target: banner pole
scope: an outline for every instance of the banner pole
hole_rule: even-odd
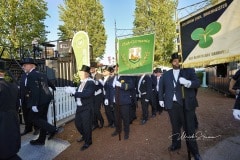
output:
[[[116,88],[116,114],[117,118],[116,116],[117,122],[116,122],[117,124],[116,129],[118,132],[119,137],[119,141],[121,141],[121,127],[120,112],[119,97],[119,89],[121,88],[117,87]],[[116,65],[115,69],[117,68],[118,70],[118,63],[117,65],[118,60],[117,51],[117,32],[116,23],[116,19],[115,22],[115,51]],[[116,76],[116,81],[118,78],[118,73],[114,76]]]
[[[187,136],[189,136],[188,133],[188,124],[186,116],[186,112],[185,99],[185,94],[184,87],[185,86],[181,85],[182,93],[182,97],[183,107],[182,112],[183,110],[183,117],[185,128],[186,129],[184,129]],[[188,160],[191,160],[191,155],[190,151],[189,146],[188,138],[185,138],[187,148]],[[180,75],[183,69],[183,65],[181,65],[180,71]],[[183,62],[183,58],[181,58],[182,64]]]

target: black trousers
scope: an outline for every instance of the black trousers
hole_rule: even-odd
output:
[[[170,108],[168,111],[172,128],[172,145],[179,146],[180,148],[181,144],[181,139],[183,139],[183,138],[187,141],[189,150],[193,155],[198,154],[199,154],[198,147],[196,140],[195,133],[195,118],[196,114],[195,113],[195,109],[191,110],[186,110],[184,115],[183,108],[183,106],[182,106],[176,102],[174,102],[171,110]],[[181,130],[182,126],[184,130],[184,135],[182,138]],[[185,114],[185,118],[184,120],[184,116]],[[189,137],[191,138],[186,138]]]
[[[31,108],[27,108],[27,104],[24,102],[23,101],[22,108],[23,116],[25,127],[25,131],[32,131],[32,128],[34,127],[35,131],[36,130],[39,128],[37,126],[33,126],[34,125],[33,124],[30,118],[32,118],[28,115],[31,114]]]
[[[139,102],[135,101],[137,102],[133,102],[131,105],[129,113],[130,111],[130,122],[131,122],[135,119],[137,118],[136,113],[137,103]]]
[[[4,160],[22,160],[22,158],[16,154],[14,155],[13,156],[6,159]]]
[[[156,111],[157,112],[161,113],[163,110],[164,109],[160,106],[159,102],[158,93],[157,91],[153,91],[152,100],[151,105],[156,107],[152,108],[152,110],[155,109],[156,110],[155,113],[156,115]],[[154,111],[151,112],[154,113]]]
[[[141,97],[140,102],[141,100],[142,114],[142,120],[148,120],[149,113],[148,109],[149,105],[149,101],[147,102],[146,102],[144,97]]]
[[[121,132],[122,130],[122,122],[123,124],[123,128],[125,135],[129,135],[130,129],[130,119],[129,117],[130,113],[129,109],[130,111],[131,104],[127,104],[129,105],[123,105],[115,106],[115,107],[114,111],[115,110],[114,114],[115,112],[116,122],[116,130],[117,132]],[[117,108],[118,106],[119,108],[119,109]]]
[[[111,126],[113,125],[116,126],[116,120],[114,110],[114,107],[115,109],[114,105],[104,105],[105,111],[106,116],[108,121],[108,125]]]
[[[154,89],[152,92],[151,98],[149,102],[149,103],[151,106],[152,111],[152,115],[156,115],[157,109],[157,103],[158,105],[157,99],[158,101],[157,97],[157,93]]]
[[[51,102],[44,104],[40,106],[38,106],[38,108],[39,112],[33,112],[32,109],[30,114],[33,124],[36,125],[39,129],[40,127],[40,133],[38,139],[40,141],[45,141],[47,132],[50,133],[52,133],[56,131],[56,127],[48,123],[47,116],[49,104]]]
[[[82,136],[85,142],[85,144],[89,144],[92,143],[92,107],[90,107],[94,104],[90,104],[87,106],[77,106],[77,108],[75,118],[75,125],[77,129]]]
[[[94,98],[93,114],[93,124],[94,126],[98,126],[99,125],[98,122],[99,121],[102,125],[104,121],[100,110],[101,110],[101,108],[103,101],[103,94],[98,94],[100,95],[96,95]]]
[[[240,109],[240,95],[239,93],[235,101],[234,106],[233,108],[236,109]]]

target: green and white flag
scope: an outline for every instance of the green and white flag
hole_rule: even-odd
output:
[[[83,31],[78,31],[74,36],[72,41],[72,45],[74,52],[76,60],[77,68],[77,70],[80,70],[83,64],[89,66],[90,66],[90,61],[89,44],[89,38],[87,33]]]
[[[138,36],[130,38],[122,39],[118,40],[118,62],[119,66],[118,73],[121,75],[137,75],[145,73],[147,74],[151,74],[153,70],[154,52],[155,41],[155,37],[154,34],[148,34],[150,35],[146,35]]]

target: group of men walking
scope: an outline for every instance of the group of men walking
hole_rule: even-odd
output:
[[[107,126],[115,128],[115,130],[112,134],[112,136],[119,135],[123,129],[125,141],[129,138],[131,122],[136,118],[136,109],[138,100],[140,100],[141,104],[142,115],[140,124],[144,125],[149,119],[149,117],[155,117],[158,112],[160,115],[164,108],[168,112],[172,128],[172,143],[168,149],[171,151],[175,151],[181,148],[181,129],[182,127],[186,135],[186,140],[189,152],[192,154],[195,160],[201,159],[196,141],[195,133],[196,125],[196,117],[195,110],[198,105],[196,97],[196,90],[200,85],[200,81],[197,77],[194,69],[180,69],[179,58],[178,54],[174,53],[171,58],[172,69],[163,73],[160,68],[155,69],[153,74],[144,74],[137,76],[128,76],[118,75],[118,65],[113,67],[109,66],[102,67],[102,77],[96,79],[96,73],[91,75],[91,69],[95,71],[93,66],[87,66],[83,65],[80,71],[87,75],[87,82],[84,86],[80,84],[76,91],[73,87],[66,87],[66,92],[70,93],[75,96],[77,103],[77,109],[75,123],[78,130],[82,136],[79,142],[83,141],[85,142],[81,149],[84,150],[88,148],[92,143],[92,130],[97,126],[101,128],[104,124],[100,110],[101,103],[104,106],[108,124]],[[82,77],[82,80],[86,79]]]
[[[153,74],[144,74],[137,76],[128,76],[118,75],[118,65],[113,67],[105,65],[102,69],[102,74],[99,76],[94,65],[89,66],[83,65],[78,73],[80,77],[81,81],[78,87],[65,87],[66,92],[75,97],[77,108],[75,118],[75,125],[77,129],[82,136],[77,142],[85,141],[83,145],[80,149],[85,151],[92,143],[92,131],[97,127],[102,128],[105,124],[100,109],[103,104],[107,119],[107,126],[115,129],[111,136],[119,135],[123,129],[124,135],[124,140],[129,139],[130,131],[130,125],[136,118],[136,107],[138,107],[138,99],[141,103],[142,116],[140,122],[143,126],[148,121],[150,117],[154,118],[157,114],[161,114],[164,108],[169,114],[172,130],[172,143],[168,149],[174,151],[181,148],[181,128],[183,127],[186,137],[187,147],[189,151],[194,157],[195,160],[201,159],[196,141],[195,132],[195,110],[198,105],[196,97],[196,89],[200,86],[200,82],[193,69],[180,69],[179,58],[177,53],[172,55],[170,62],[174,68],[163,73],[160,68],[155,69]],[[36,70],[36,64],[33,59],[30,58],[23,60],[22,65],[25,72],[21,79],[20,91],[21,103],[25,110],[24,120],[27,122],[24,134],[32,131],[33,125],[40,129],[39,137],[35,140],[30,141],[30,145],[44,145],[47,133],[49,134],[49,140],[59,131],[56,127],[47,122],[47,116],[48,106],[51,100],[51,91],[47,88],[51,87],[55,91],[55,87],[50,84],[46,76]]]
[[[19,87],[16,83],[16,80],[8,74],[8,70],[6,62],[1,60],[0,63],[0,113],[1,114],[0,119],[0,125],[1,131],[5,131],[0,133],[1,140],[0,151],[0,159],[9,159],[16,160],[21,159],[17,154],[21,146],[21,135],[25,135],[33,130],[33,125],[36,130],[40,130],[38,138],[30,141],[30,145],[44,145],[48,133],[48,140],[52,139],[57,132],[58,132],[58,128],[48,123],[47,118],[48,108],[50,103],[52,99],[52,94],[48,87],[52,87],[55,91],[55,86],[50,82],[45,74],[38,71],[37,68],[37,63],[31,58],[25,58],[21,63],[24,72],[21,77],[20,83]],[[20,123],[18,113],[19,105],[22,108],[25,125],[24,133],[20,133]],[[10,139],[7,137],[11,137]],[[11,138],[11,142],[9,141]]]

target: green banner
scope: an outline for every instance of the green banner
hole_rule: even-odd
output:
[[[90,61],[89,44],[89,38],[87,33],[83,31],[78,31],[74,36],[72,41],[72,45],[74,52],[76,60],[77,68],[77,70],[80,70],[82,65],[84,64],[85,65],[90,66]]]
[[[150,35],[146,35],[138,36],[130,38],[122,39],[118,40],[118,60],[119,68],[118,73],[121,75],[137,75],[145,73],[147,74],[151,74],[153,70],[154,52],[154,48],[155,44],[154,42],[155,38],[154,34],[148,34]]]

